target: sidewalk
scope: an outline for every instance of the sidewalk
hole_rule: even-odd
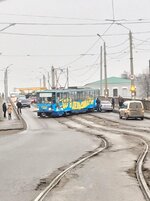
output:
[[[14,113],[12,115],[12,119],[10,120],[9,121],[7,116],[7,118],[2,118],[4,119],[0,120],[0,131],[15,130],[20,130],[24,128],[21,120],[20,120],[16,117]]]

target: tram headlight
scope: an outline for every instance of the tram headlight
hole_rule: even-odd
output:
[[[47,109],[50,111],[53,109],[49,108]]]

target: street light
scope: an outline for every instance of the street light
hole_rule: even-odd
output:
[[[5,69],[4,74],[4,91],[6,102],[8,99],[8,68],[14,64],[12,64],[8,65]]]
[[[106,55],[106,45],[105,41],[100,34],[97,34],[97,36],[98,36],[103,40],[104,44],[104,74],[105,84],[104,95],[106,98],[107,99],[108,98],[108,94],[107,81],[107,70]],[[100,65],[101,71],[100,69],[101,75],[100,74],[101,84],[102,82],[102,47],[101,49],[101,60]],[[102,84],[101,86],[101,95],[102,93]]]
[[[136,94],[136,89],[134,81],[135,79],[134,71],[133,64],[133,56],[132,41],[132,33],[130,29],[124,25],[120,23],[116,23],[116,24],[121,26],[128,30],[129,32],[129,39],[130,53],[130,76],[131,84],[130,88],[131,94],[131,98],[134,99]]]

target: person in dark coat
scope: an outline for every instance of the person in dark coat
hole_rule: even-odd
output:
[[[113,109],[114,109],[115,105],[115,99],[112,97],[111,101]]]
[[[118,98],[119,107],[121,107],[123,104],[124,100],[120,95]]]
[[[16,105],[17,106],[17,110],[18,114],[19,114],[23,113],[21,111],[22,105],[21,101],[18,101]]]
[[[4,118],[6,118],[6,114],[7,108],[5,101],[2,106],[4,115]]]
[[[99,98],[97,98],[96,101],[96,107],[98,112],[101,111],[101,102]]]

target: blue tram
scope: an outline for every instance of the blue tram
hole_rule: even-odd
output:
[[[99,95],[99,90],[97,89],[65,89],[61,90],[48,90],[37,92],[37,106],[38,110],[37,111],[37,115],[41,117],[47,116],[48,117],[53,117],[66,116],[66,115],[79,113],[90,112],[94,111],[94,110],[96,106],[96,99]]]

